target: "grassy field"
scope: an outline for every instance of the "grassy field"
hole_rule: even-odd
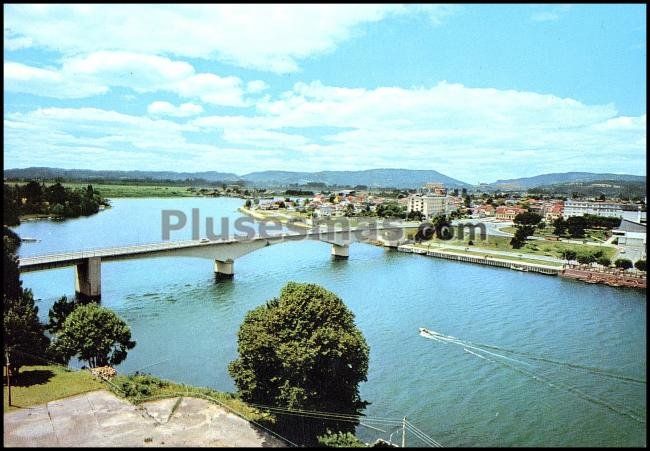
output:
[[[130,197],[134,198],[143,197],[194,197],[199,196],[198,189],[195,191],[190,191],[188,186],[164,185],[153,184],[149,185],[131,184],[96,183],[86,182],[63,182],[62,185],[67,188],[77,189],[80,188],[85,188],[90,184],[104,197]],[[5,182],[10,185],[22,185],[26,182]],[[53,182],[46,182],[47,186],[53,185]],[[207,192],[212,192],[213,188],[209,188]]]
[[[528,263],[541,265],[561,267],[563,264],[559,262],[554,262],[545,260],[541,260],[533,257],[531,258],[520,257],[516,254],[506,256],[497,254],[490,254],[486,251],[491,260],[501,260],[514,261],[524,263]],[[469,250],[467,251],[463,250],[446,248],[437,246],[433,247],[428,247],[427,244],[415,244],[416,247],[434,251],[439,250],[474,257],[480,257],[486,254],[483,253]]]
[[[21,408],[45,403],[55,400],[87,392],[106,388],[104,384],[97,380],[86,371],[70,371],[60,366],[26,366],[21,369],[19,378],[12,382],[12,406],[8,406],[6,379],[6,375],[3,374],[4,386],[4,412]]]
[[[473,241],[473,246],[484,249],[511,252],[515,254],[523,254],[542,255],[561,259],[563,250],[572,250],[579,254],[592,254],[598,251],[602,251],[603,255],[611,259],[616,254],[616,249],[611,247],[586,245],[551,241],[527,241],[525,245],[519,249],[513,249],[510,244],[511,237],[489,236],[485,240],[481,240],[477,235]],[[432,243],[460,246],[468,246],[469,237],[467,234],[462,240],[458,239],[446,240],[433,239]]]
[[[131,198],[148,197],[196,197],[198,193],[188,190],[188,186],[143,185],[98,184],[92,184],[94,189],[100,193],[104,197],[127,197]],[[69,188],[79,188],[86,187],[89,183],[77,183],[67,182],[62,184]]]
[[[135,404],[151,400],[181,396],[192,396],[205,399],[210,399],[231,409],[249,420],[273,422],[273,416],[252,408],[232,394],[217,391],[209,388],[195,387],[164,380],[148,375],[118,375],[109,383],[98,380],[85,370],[73,371],[60,366],[52,365],[44,366],[26,366],[21,369],[19,378],[12,379],[12,406],[8,405],[8,390],[6,384],[6,374],[3,374],[4,386],[4,412],[37,405],[64,398],[96,390],[107,389]]]
[[[608,233],[606,230],[598,229],[588,229],[585,231],[585,235],[584,239],[588,241],[599,242],[603,242],[607,240],[611,236],[611,232]],[[541,229],[535,228],[533,235],[534,236],[538,237],[555,236],[551,233],[553,232],[553,227],[548,227]],[[499,229],[502,231],[508,233],[514,234],[517,228],[513,226],[509,226]]]

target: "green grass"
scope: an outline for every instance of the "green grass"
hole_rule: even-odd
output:
[[[58,399],[106,388],[104,384],[97,380],[86,371],[71,371],[59,366],[26,366],[21,368],[20,375],[13,378],[11,391],[12,399],[12,406],[8,406],[8,392],[6,384],[6,375],[3,375],[4,385],[4,412],[45,403]]]
[[[85,370],[75,371],[56,365],[44,366],[25,366],[21,368],[20,376],[12,378],[12,405],[8,406],[8,392],[6,384],[6,375],[4,375],[4,412],[46,403],[52,401],[96,390],[107,389],[135,404],[151,400],[187,396],[214,400],[240,414],[248,420],[274,422],[274,416],[250,407],[235,395],[203,387],[196,387],[165,380],[149,375],[118,375],[109,383],[98,380]]]
[[[537,240],[531,241],[527,241],[523,247],[518,249],[513,249],[510,243],[511,237],[491,236],[487,236],[486,240],[482,240],[477,235],[473,241],[473,247],[489,250],[493,250],[510,252],[516,254],[521,254],[542,255],[562,259],[562,253],[566,250],[572,250],[579,254],[590,254],[601,250],[604,257],[613,258],[616,252],[615,248],[604,246],[597,246],[551,241],[543,241]],[[469,237],[466,233],[464,239],[440,240],[435,238],[430,242],[443,245],[468,246]]]
[[[222,392],[207,387],[198,387],[177,383],[146,374],[137,374],[135,375],[117,375],[107,387],[118,396],[122,397],[135,404],[157,399],[172,398],[178,396],[185,396],[201,398],[211,400],[217,400],[217,404],[223,404],[248,420],[274,422],[274,417],[268,413],[262,412],[249,406],[232,393]]]
[[[195,188],[195,191],[188,190],[189,186],[168,185],[156,184],[147,185],[135,184],[104,183],[80,182],[63,182],[62,185],[67,188],[77,189],[81,188],[85,189],[90,183],[95,190],[99,192],[102,197],[128,197],[132,198],[149,197],[196,197],[201,195],[197,190],[201,188]],[[26,182],[6,182],[10,185],[24,185]],[[209,187],[207,192],[211,193],[215,188]],[[52,185],[52,182],[47,182],[46,186]]]
[[[100,193],[104,197],[127,197],[131,198],[148,197],[194,197],[198,196],[198,192],[189,191],[187,186],[144,185],[114,184],[92,184],[94,189]],[[63,186],[71,188],[78,188],[85,187],[90,183],[82,183],[64,182]],[[210,188],[209,192],[213,192]]]
[[[497,254],[491,254],[487,253],[488,248],[485,253],[468,250],[470,251],[440,247],[435,247],[429,248],[426,244],[416,244],[415,246],[429,250],[436,251],[436,250],[465,255],[473,257],[481,257],[487,254],[491,260],[501,260],[514,261],[524,263],[528,263],[541,265],[562,267],[560,266],[564,265],[560,262],[555,262],[533,258],[520,257],[516,254],[506,256]],[[471,250],[473,246],[469,246]]]

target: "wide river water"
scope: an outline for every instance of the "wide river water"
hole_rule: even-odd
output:
[[[317,283],[339,295],[354,314],[371,350],[368,380],[360,388],[363,399],[371,402],[365,413],[371,417],[406,418],[444,446],[642,446],[646,444],[646,383],[608,377],[602,370],[646,381],[646,291],[587,284],[561,278],[402,253],[366,244],[352,244],[348,261],[332,260],[328,243],[300,241],[263,248],[236,260],[234,280],[216,283],[211,260],[175,257],[102,263],[102,302],[128,322],[137,345],[118,368],[119,372],[147,372],[167,379],[227,391],[236,391],[226,365],[236,357],[236,334],[246,312],[277,295],[288,281]],[[22,237],[38,238],[39,242],[23,242],[19,253],[24,256],[82,249],[162,241],[160,212],[165,209],[183,210],[189,221],[185,229],[171,232],[172,241],[191,238],[191,208],[200,208],[201,236],[205,236],[205,217],[236,219],[242,198],[178,198],[170,199],[112,199],[112,207],[93,216],[59,222],[46,220],[26,222],[13,229]],[[74,296],[74,268],[24,273],[23,285],[33,290],[43,321],[53,302],[62,295]],[[426,339],[419,335],[419,326],[476,343],[482,343],[578,365],[598,368],[594,370],[530,359],[503,360],[495,356],[488,360],[466,351],[463,346]],[[363,439],[387,438],[395,429],[376,430],[359,425],[357,433]],[[422,445],[416,436],[407,434],[407,445]]]

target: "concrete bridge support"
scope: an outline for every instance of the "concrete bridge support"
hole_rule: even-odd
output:
[[[347,259],[349,256],[349,245],[344,245],[332,244],[331,255],[336,259]]]
[[[77,297],[86,300],[94,300],[99,301],[101,297],[101,257],[90,257],[81,263],[76,265],[76,269],[75,292]]]
[[[228,259],[223,261],[215,260],[215,277],[218,279],[216,280],[231,279],[234,277],[234,260]]]

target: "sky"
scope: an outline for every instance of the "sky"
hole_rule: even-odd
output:
[[[4,4],[4,168],[40,166],[87,169],[248,172],[270,170],[296,171],[357,170],[381,168],[432,169],[470,184],[556,172],[579,171],[645,175],[646,151],[646,5],[459,5],[339,4],[317,5],[42,5]]]

